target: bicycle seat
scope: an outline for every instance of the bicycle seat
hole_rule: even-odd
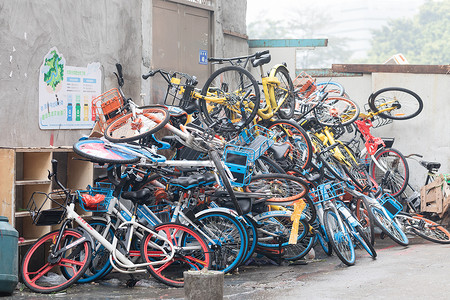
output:
[[[202,185],[204,186],[212,184],[216,182],[216,180],[214,174],[210,173],[206,173],[204,174],[194,174],[187,177],[180,177],[172,179],[169,182],[170,185],[180,187],[184,189],[189,189]]]
[[[244,215],[250,212],[252,208],[252,200],[249,198],[246,198],[242,199],[238,199],[237,201]],[[231,209],[235,209],[235,207],[232,201],[222,201],[221,203],[223,207],[229,208]]]
[[[150,199],[153,194],[151,190],[147,188],[143,188],[143,189],[136,191],[126,191],[122,193],[121,198],[129,200],[136,204],[144,204],[148,203]]]
[[[269,54],[265,54],[267,55],[263,55],[259,58],[252,58],[251,60],[253,67],[257,67],[268,63],[271,61],[271,55]]]
[[[273,157],[275,161],[281,160],[285,158],[290,148],[290,145],[286,143],[282,143],[284,144],[275,144],[270,147],[271,152],[273,153]]]
[[[430,172],[432,172],[434,173],[438,171],[441,165],[442,164],[438,162],[434,162],[424,161],[423,160],[419,163],[424,167]]]

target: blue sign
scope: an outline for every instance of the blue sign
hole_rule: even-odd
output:
[[[199,53],[199,64],[207,65],[208,63],[208,51],[206,50],[200,50]]]

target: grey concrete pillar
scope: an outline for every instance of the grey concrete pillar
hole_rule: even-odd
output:
[[[184,272],[184,284],[185,300],[219,300],[223,299],[224,273],[219,271],[211,271],[207,270],[205,271],[188,271]]]

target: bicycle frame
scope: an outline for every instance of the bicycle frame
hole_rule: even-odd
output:
[[[80,215],[75,212],[75,203],[69,203],[66,208],[67,213],[66,220],[61,227],[61,231],[59,235],[63,232],[66,224],[71,221],[75,221],[83,230],[83,237],[57,251],[62,253],[68,249],[69,249],[88,239],[92,242],[92,237],[102,245],[111,253],[110,260],[112,267],[122,273],[127,273],[146,272],[146,270],[136,270],[136,268],[142,268],[150,265],[163,264],[169,261],[174,257],[175,251],[175,247],[168,239],[163,236],[136,222],[136,216],[132,216],[130,221],[126,221],[119,225],[118,229],[129,227],[129,239],[127,251],[129,251],[129,247],[134,231],[138,228],[152,234],[165,242],[164,244],[169,246],[170,250],[168,254],[165,248],[153,243],[152,246],[157,248],[169,256],[168,258],[155,262],[136,264],[129,259],[117,248],[118,240],[116,236],[114,236],[112,243],[110,242],[102,235],[89,225],[87,221],[83,219]],[[54,247],[56,250],[58,247]]]

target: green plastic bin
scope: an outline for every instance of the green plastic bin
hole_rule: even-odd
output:
[[[0,215],[0,295],[12,294],[18,282],[18,239],[19,235],[16,229],[8,223],[8,218]]]

